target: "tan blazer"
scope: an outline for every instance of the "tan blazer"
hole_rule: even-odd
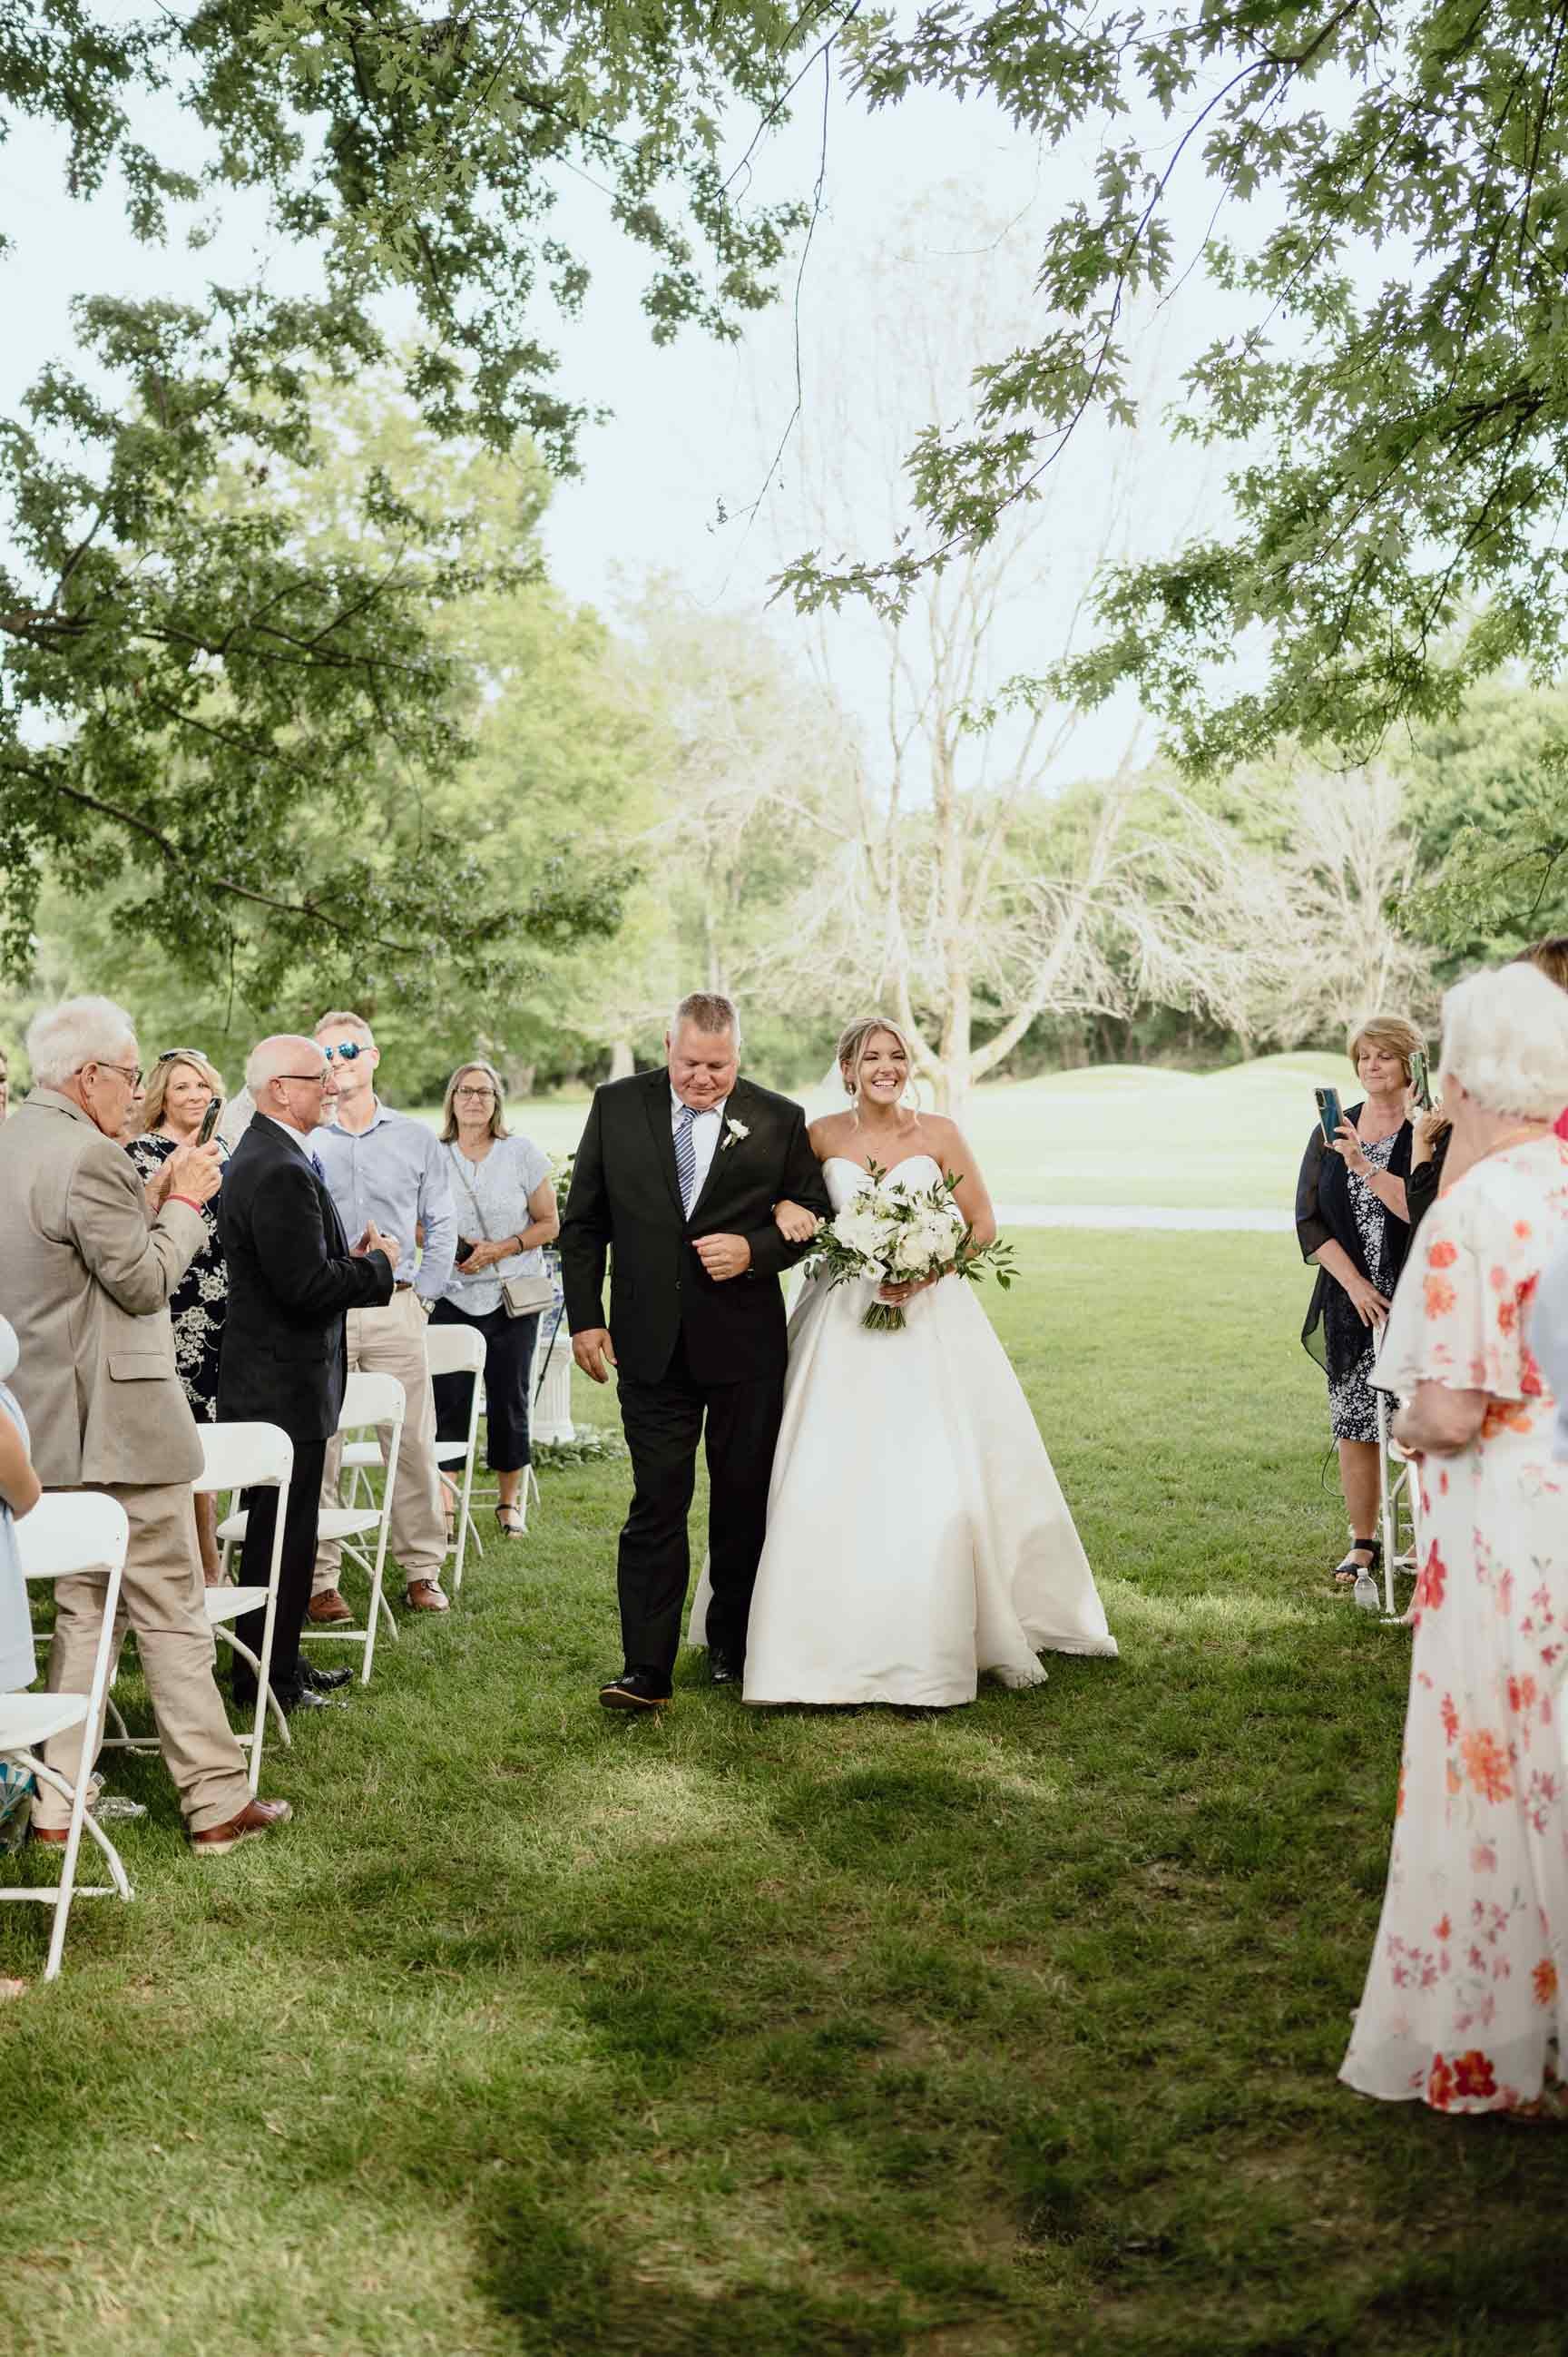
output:
[[[34,1465],[46,1487],[100,1482],[166,1484],[191,1480],[203,1461],[194,1421],[177,1372],[168,1299],[206,1236],[201,1216],[187,1203],[166,1203],[150,1227],[141,1179],[124,1148],[104,1135],[70,1097],[36,1088],[0,1129],[0,1309],[16,1331],[20,1353],[13,1385],[29,1423]]]

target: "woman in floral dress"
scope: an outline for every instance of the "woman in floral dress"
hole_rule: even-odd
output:
[[[227,1268],[218,1231],[218,1197],[200,1208],[207,1240],[187,1269],[170,1299],[177,1368],[197,1422],[215,1422],[219,1367],[228,1295]],[[220,1075],[199,1051],[177,1049],[160,1056],[148,1077],[143,1114],[144,1131],[126,1146],[154,1204],[160,1200],[164,1167],[180,1146],[193,1144],[209,1103],[223,1093]],[[195,1510],[204,1575],[209,1586],[219,1578],[220,1560],[215,1532],[215,1501],[209,1495],[197,1493]],[[216,1140],[221,1158],[227,1160],[227,1148]]]
[[[1556,1405],[1530,1343],[1531,1308],[1543,1267],[1568,1240],[1568,1145],[1552,1126],[1568,1093],[1568,999],[1530,966],[1518,965],[1466,981],[1444,999],[1444,1103],[1454,1112],[1453,1181],[1427,1217],[1393,1304],[1375,1381],[1404,1399],[1394,1437],[1420,1464],[1421,1543],[1412,1667],[1394,1838],[1380,1926],[1342,2077],[1359,2093],[1455,2111],[1568,2114],[1568,1837],[1564,1738],[1568,1724],[1568,1468],[1553,1456]]]

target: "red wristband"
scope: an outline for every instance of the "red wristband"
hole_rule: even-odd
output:
[[[171,1193],[165,1198],[166,1202],[180,1202],[199,1212],[202,1211],[203,1205],[197,1200],[182,1194]]]

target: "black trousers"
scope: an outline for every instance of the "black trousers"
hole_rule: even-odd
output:
[[[295,1444],[293,1473],[284,1531],[270,1680],[281,1697],[297,1690],[300,1677],[300,1634],[310,1598],[317,1548],[317,1518],[328,1443],[325,1439]],[[279,1491],[268,1487],[244,1490],[241,1502],[250,1517],[242,1558],[242,1578],[253,1585],[265,1585],[269,1574]],[[264,1611],[243,1615],[235,1624],[235,1636],[259,1657],[264,1631]],[[253,1696],[253,1677],[248,1665],[235,1657],[230,1684],[238,1700]]]
[[[635,1493],[619,1541],[618,1583],[626,1668],[643,1670],[668,1689],[676,1658],[690,1572],[688,1515],[694,1490],[697,1449],[704,1430],[710,1484],[709,1546],[712,1597],[706,1632],[709,1646],[743,1660],[751,1598],[764,1540],[768,1488],[783,1404],[783,1376],[724,1384],[702,1384],[693,1376],[681,1341],[661,1380],[648,1384],[619,1378],[620,1410],[633,1469]]]
[[[446,1298],[435,1302],[430,1323],[464,1324],[482,1335],[486,1345],[485,1369],[487,1463],[490,1470],[515,1471],[531,1463],[531,1376],[540,1321],[539,1312],[512,1318],[503,1306],[476,1316]],[[438,1441],[467,1443],[473,1379],[466,1372],[435,1377],[433,1383]]]

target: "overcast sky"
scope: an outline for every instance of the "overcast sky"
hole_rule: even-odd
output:
[[[976,220],[1008,222],[1021,324],[1027,328],[1028,254],[1060,206],[1086,184],[1088,152],[1041,155],[987,108],[925,95],[874,117],[833,90],[823,144],[821,81],[803,92],[795,122],[763,143],[753,166],[758,198],[810,192],[822,168],[822,207],[799,292],[799,355],[807,404],[759,511],[754,509],[796,402],[795,303],[765,317],[739,349],[718,346],[688,330],[672,349],[654,349],[639,306],[643,262],[610,225],[607,199],[584,180],[565,185],[558,226],[589,260],[596,280],[582,320],[546,332],[563,351],[564,390],[614,409],[614,421],[585,435],[584,479],[561,487],[545,527],[552,572],[569,593],[608,611],[652,569],[671,572],[702,608],[753,614],[789,644],[799,628],[780,608],[767,619],[769,574],[801,543],[797,509],[801,463],[825,429],[817,394],[836,366],[866,367],[868,326],[886,292],[871,258],[915,218],[914,243],[932,236],[918,210],[942,188],[929,277],[961,305],[972,277],[999,274],[995,257],[949,243],[950,225],[972,207]],[[294,253],[268,254],[261,207],[241,197],[229,200],[216,242],[199,253],[135,245],[112,188],[84,206],[63,196],[58,143],[27,126],[0,152],[0,207],[16,247],[3,261],[7,332],[0,348],[0,402],[8,409],[45,361],[70,358],[70,297],[93,290],[198,296],[205,281],[265,273],[274,287],[311,285],[310,264]],[[1169,439],[1157,420],[1177,393],[1180,366],[1217,328],[1214,298],[1197,274],[1144,339],[1148,429],[1122,457],[1122,542],[1147,551],[1174,544],[1216,492],[1213,469]],[[1112,445],[1088,433],[1053,490],[1045,578],[1020,577],[996,660],[996,677],[1050,661],[1112,507]],[[856,711],[874,716],[882,694],[874,641],[861,619],[842,623],[832,653],[835,683]],[[1130,715],[1122,706],[1081,728],[1051,781],[1105,771],[1124,748]],[[886,371],[875,394],[890,414],[907,390]],[[172,114],[149,127],[165,145],[180,135]],[[1205,213],[1194,189],[1194,239]],[[718,526],[720,503],[736,521]]]

